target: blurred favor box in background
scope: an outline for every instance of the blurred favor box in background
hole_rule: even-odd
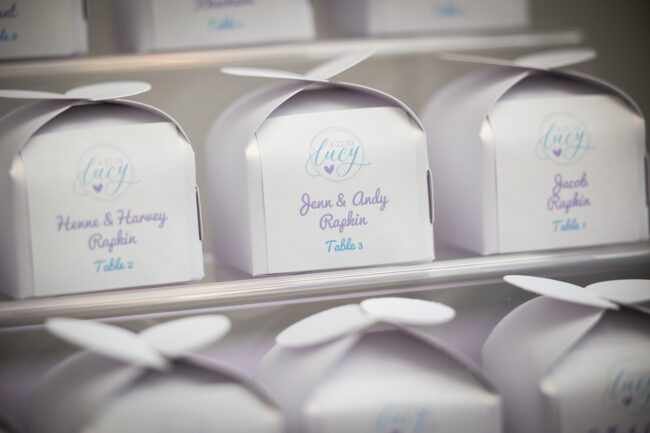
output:
[[[634,101],[618,89],[599,79],[574,71],[560,71],[555,68],[590,59],[596,54],[588,48],[537,53],[512,61],[470,56],[448,55],[451,60],[485,63],[492,66],[456,80],[438,91],[424,109],[421,117],[428,133],[430,165],[433,173],[436,210],[436,236],[441,242],[484,254],[504,253],[640,241],[648,238],[647,180],[644,118]]]
[[[188,1],[166,0],[117,0],[115,6],[116,22],[119,42],[122,50],[144,52],[206,48],[231,45],[258,44],[286,41],[311,40],[315,34],[313,12],[311,2],[307,0],[280,0],[266,1],[244,0],[202,0]]]
[[[418,33],[520,28],[529,25],[528,0],[352,0],[316,0],[315,5],[319,19],[319,27],[328,37],[353,36],[383,36]]]
[[[12,297],[21,298],[188,281],[203,278],[202,247],[195,170],[194,152],[185,134],[172,118],[151,106],[118,98],[149,91],[150,85],[140,82],[119,82],[90,85],[70,90],[64,94],[30,91],[1,91],[0,96],[24,99],[42,99],[8,114],[0,120],[0,205],[0,289]]]
[[[0,60],[8,59],[60,57],[84,54],[88,52],[87,23],[85,9],[85,0],[0,0]]]

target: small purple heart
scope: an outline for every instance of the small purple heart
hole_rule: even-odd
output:
[[[562,149],[555,149],[554,148],[553,153],[556,157],[559,157],[561,155],[562,151]]]
[[[630,396],[623,398],[622,402],[627,408],[632,402],[632,397],[628,397]]]
[[[324,167],[325,171],[329,174],[333,174],[332,173],[335,167],[333,166],[335,165],[329,165],[331,166],[326,166]]]
[[[103,185],[101,184],[94,184],[96,185],[92,185],[93,190],[98,193],[100,193],[102,189]]]

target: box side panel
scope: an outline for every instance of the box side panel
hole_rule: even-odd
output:
[[[248,193],[247,162],[245,152],[235,143],[229,142],[227,132],[222,131],[228,120],[215,124],[207,137],[205,145],[205,172],[207,176],[207,195],[205,201],[208,212],[212,237],[212,248],[218,261],[252,273],[252,241],[250,231],[250,203]]]
[[[484,241],[484,223],[486,219],[484,205],[486,198],[482,194],[494,186],[494,179],[482,177],[489,173],[486,169],[486,162],[481,160],[483,152],[489,152],[489,148],[482,149],[478,132],[463,126],[463,108],[454,95],[441,95],[440,99],[429,105],[422,115],[422,120],[426,127],[428,136],[429,165],[432,169],[434,197],[435,221],[434,228],[435,238],[441,243],[451,245],[485,254],[494,252],[485,248]]]

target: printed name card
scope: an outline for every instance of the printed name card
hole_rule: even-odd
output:
[[[198,222],[189,220],[188,201],[196,199],[193,194],[188,197],[187,178],[176,126],[171,123],[152,123],[146,124],[56,132],[34,135],[22,151],[27,187],[34,273],[34,295],[39,296],[63,293],[189,280],[194,276],[188,253],[197,242],[188,227]]]
[[[419,237],[423,235],[419,218],[422,202],[427,200],[421,194],[426,181],[424,174],[416,168],[416,146],[422,146],[423,137],[413,133],[412,125],[403,109],[384,107],[302,114],[267,119],[257,133],[262,166],[268,262],[269,272],[287,272],[422,260],[424,254]],[[392,125],[379,129],[377,125]]]
[[[644,195],[644,175],[642,162],[644,155],[636,136],[639,117],[632,114],[613,98],[605,95],[584,95],[570,97],[527,100],[503,101],[496,104],[489,116],[495,142],[497,199],[499,244],[502,251],[514,251],[534,248],[547,248],[619,242],[637,239],[640,228],[648,221],[642,221],[641,213],[629,210],[630,203],[636,203],[639,197]]]

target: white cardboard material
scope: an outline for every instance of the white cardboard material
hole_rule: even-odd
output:
[[[68,56],[84,54],[88,52],[87,29],[84,0],[0,0],[0,59],[12,59],[36,57],[49,57]]]
[[[366,57],[369,53],[355,53],[333,60],[302,75],[287,72],[246,68],[228,68],[225,72],[241,75],[272,78],[282,81],[245,96],[234,104],[216,121],[206,139],[206,162],[211,202],[220,204],[211,208],[216,257],[220,260],[255,275],[386,264],[427,262],[434,258],[429,178],[424,131],[410,110],[399,101],[378,91],[354,84],[328,82],[328,78],[352,66]]]
[[[3,145],[0,149],[0,200],[11,205],[0,208],[0,265],[3,291],[10,296],[19,298],[177,282],[203,278],[203,269],[194,160],[194,154],[187,138],[176,122],[164,113],[144,104],[114,98],[148,91],[149,84],[128,82],[82,87],[61,95],[29,92],[1,91],[0,96],[26,98],[37,96],[45,100],[28,105],[0,119],[0,133]]]
[[[429,32],[468,30],[478,30],[525,27],[529,23],[528,0],[405,0],[398,2],[390,0],[358,0],[354,1],[338,0],[328,0],[318,3],[325,17],[323,25],[331,36],[369,35],[374,36]]]
[[[540,296],[516,308],[496,326],[483,347],[483,365],[487,374],[494,380],[503,399],[506,431],[539,433],[552,431],[558,433],[580,432],[591,433],[642,431],[650,428],[650,403],[648,399],[650,370],[650,319],[647,312],[643,313],[626,307],[617,310],[594,306],[574,296],[569,300],[553,294],[552,289],[547,296]],[[650,296],[650,284],[639,284],[638,280],[634,287],[628,290],[628,296],[638,299]],[[525,289],[545,282],[552,286],[556,281],[520,276],[516,285]],[[600,292],[589,288],[583,289],[585,300]]]
[[[222,316],[199,316],[164,323],[137,334],[109,325],[70,319],[49,320],[48,329],[57,328],[56,334],[81,344],[86,350],[66,359],[46,374],[34,392],[29,412],[29,431],[54,433],[75,431],[108,433],[133,431],[182,433],[189,432],[284,432],[283,420],[274,403],[252,380],[230,366],[191,352],[214,342],[223,336],[229,327],[229,320]],[[110,337],[112,327],[112,335],[130,334],[131,338],[166,360],[168,368],[163,371],[139,367],[119,348],[125,337],[115,338]],[[105,338],[101,352],[96,351],[96,344],[85,344],[98,336],[97,328]],[[171,351],[159,351],[156,346],[148,344],[154,334],[154,340]],[[198,334],[202,336],[199,341],[194,337]]]
[[[468,56],[446,56],[452,60],[469,61],[497,66],[459,79],[438,92],[423,110],[422,118],[428,130],[430,164],[432,168],[436,201],[437,238],[443,242],[484,254],[501,253],[648,240],[648,181],[645,168],[645,123],[640,110],[628,96],[607,83],[580,73],[553,69],[591,58],[595,54],[590,50],[567,50],[528,55],[514,61]]]
[[[190,1],[162,0],[118,0],[116,4],[120,43],[124,49],[143,52],[205,48],[230,45],[236,45],[313,39],[315,32],[312,7],[310,0],[276,0],[272,2],[249,0],[196,0]]]
[[[350,304],[324,311],[294,324],[278,335],[277,344],[260,363],[254,377],[278,400],[286,415],[290,432],[317,432],[322,433],[346,431],[371,432],[479,431],[488,433],[501,431],[500,400],[491,384],[473,364],[444,344],[413,326],[409,326],[410,319],[402,313],[410,306],[424,310],[424,301],[395,298],[373,300],[381,304],[382,316],[368,315],[360,305]],[[432,322],[439,323],[451,319],[446,306],[431,302]],[[333,336],[326,330],[330,326],[348,329]]]
[[[585,288],[603,298],[629,307],[642,305],[650,301],[650,280],[630,279],[626,280],[617,280],[607,281],[591,284]]]

